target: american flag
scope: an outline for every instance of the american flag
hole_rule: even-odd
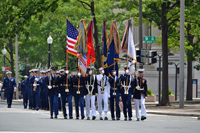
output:
[[[67,18],[67,35],[66,44],[67,52],[75,56],[77,56],[77,52],[74,48],[75,45],[77,41],[79,31],[78,33],[78,31],[70,22]]]

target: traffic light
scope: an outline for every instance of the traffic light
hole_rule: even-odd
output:
[[[148,54],[148,64],[152,64],[157,63],[157,58],[154,56],[157,56],[157,51],[149,51]]]
[[[146,50],[137,50],[136,53],[137,58],[136,56],[137,59],[137,62],[142,63],[146,63]]]

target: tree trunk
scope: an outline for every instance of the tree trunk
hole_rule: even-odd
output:
[[[169,101],[168,83],[168,34],[167,36],[168,28],[167,22],[166,11],[166,3],[163,3],[162,6],[162,19],[161,17],[162,21],[162,50],[163,60],[162,64],[163,68],[162,71],[163,69],[162,80],[162,96],[161,103],[159,103],[163,106],[166,106],[170,104]]]
[[[97,23],[94,11],[94,1],[92,1],[91,4],[91,13],[93,17],[94,27],[94,32],[95,46],[96,50],[95,48],[96,57],[97,65],[97,69],[101,67],[101,60],[100,47],[98,37],[98,32]]]
[[[10,63],[11,67],[12,77],[16,76],[15,75],[14,68],[14,64],[13,51],[12,39],[7,39],[9,40],[8,47],[10,48],[10,52],[9,55],[10,53],[10,57],[11,65]]]
[[[192,62],[189,57],[193,55],[188,54],[192,52],[189,51],[187,55],[188,59],[187,64],[188,68],[187,66],[187,87],[186,100],[192,100]],[[194,35],[193,37],[190,33],[191,28],[191,24],[188,24],[187,27],[187,40],[191,43],[193,43]]]

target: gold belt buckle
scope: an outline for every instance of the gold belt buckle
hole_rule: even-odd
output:
[[[113,92],[113,95],[116,95],[116,92]]]
[[[124,94],[128,94],[128,90],[127,92],[126,90]]]
[[[101,91],[101,94],[104,94],[104,91]]]
[[[79,90],[75,93],[80,94],[80,91]]]
[[[66,87],[65,92],[69,92],[69,89],[67,88]]]
[[[92,96],[92,93],[87,94],[90,96]]]

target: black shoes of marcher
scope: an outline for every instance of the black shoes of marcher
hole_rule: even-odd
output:
[[[50,119],[53,119],[53,116],[51,116]]]
[[[107,116],[106,118],[105,116],[104,120],[108,120]]]
[[[115,118],[112,118],[112,120],[115,120]]]
[[[38,107],[34,110],[38,111],[39,109],[39,107]]]
[[[131,117],[130,119],[129,117],[129,121],[132,121]]]
[[[127,121],[127,118],[124,118],[124,121]]]
[[[76,117],[77,121],[79,118],[80,117]]]
[[[141,118],[142,121],[146,119],[145,115],[144,117],[143,115]]]
[[[71,117],[70,115],[69,119],[73,119],[72,115]]]
[[[67,116],[64,116],[64,119],[67,119]]]
[[[102,116],[101,118],[100,116],[100,120],[103,120]]]
[[[82,116],[81,119],[83,120],[85,117],[86,116]]]
[[[90,120],[90,117],[87,117],[87,120]]]
[[[138,117],[136,121],[140,121],[140,119]]]
[[[97,118],[94,116],[93,115],[92,120],[95,120]]]
[[[57,115],[55,115],[55,118],[57,118]]]
[[[120,118],[118,116],[116,120],[120,120]]]
[[[27,109],[26,105],[25,107],[24,105],[24,109]]]
[[[10,104],[9,106],[8,104],[7,108],[11,108]]]

